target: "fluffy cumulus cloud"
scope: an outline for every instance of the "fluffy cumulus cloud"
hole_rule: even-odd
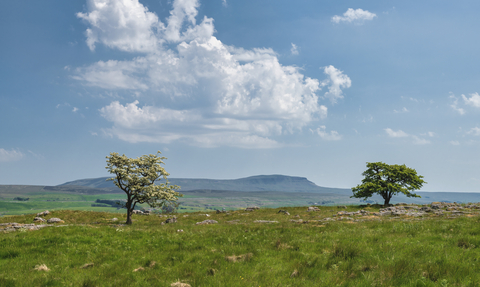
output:
[[[395,131],[389,128],[385,128],[387,129],[384,129],[388,136],[392,138],[407,138],[413,141],[411,142],[418,145],[420,145],[430,144],[431,142],[428,140],[418,136],[409,134],[401,130]],[[427,135],[430,137],[434,137],[436,133],[431,132],[427,132],[427,133],[422,135]]]
[[[331,65],[324,68],[324,72],[329,78],[322,82],[322,85],[328,86],[328,92],[325,93],[325,97],[329,99],[332,103],[336,103],[338,99],[343,99],[343,91],[342,89],[351,87],[351,79],[341,71],[335,68],[335,67]]]
[[[19,151],[14,149],[9,150],[3,149],[5,148],[0,148],[0,162],[8,162],[21,160],[24,156],[24,154],[23,153]]]
[[[468,105],[473,107],[480,108],[480,96],[478,93],[477,93],[470,94],[470,97],[468,97],[462,94],[462,97],[466,105]]]
[[[341,71],[332,66],[325,67],[326,80],[322,81],[304,76],[298,67],[281,65],[273,49],[263,48],[249,50],[224,44],[214,36],[215,30],[212,19],[205,16],[197,24],[199,0],[174,0],[169,17],[163,22],[153,13],[136,0],[88,0],[87,12],[76,14],[90,26],[86,31],[87,44],[93,51],[97,43],[123,51],[135,53],[133,59],[100,61],[89,66],[77,68],[73,77],[87,85],[110,90],[126,90],[136,93],[141,92],[144,96],[138,99],[160,104],[141,105],[138,100],[127,103],[113,102],[100,110],[102,116],[114,125],[105,132],[131,142],[156,142],[167,143],[179,140],[196,145],[208,147],[223,145],[251,148],[271,148],[279,145],[274,137],[297,132],[310,123],[327,117],[327,107],[319,103],[319,92],[324,87],[329,88],[324,96],[334,102],[344,97],[342,90],[351,86],[350,78]]]
[[[366,10],[358,9],[355,10],[351,8],[347,8],[349,9],[341,16],[336,15],[332,17],[331,21],[335,23],[345,22],[350,23],[362,24],[365,21],[369,20],[373,20],[377,15]]]

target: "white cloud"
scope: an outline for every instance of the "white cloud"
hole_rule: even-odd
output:
[[[394,113],[406,113],[410,111],[405,107],[401,108],[403,109],[397,111],[397,110],[394,109]]]
[[[324,73],[330,78],[322,82],[322,85],[329,85],[329,91],[325,93],[325,97],[329,99],[332,103],[336,103],[338,99],[343,99],[343,93],[342,88],[349,88],[351,85],[351,79],[341,71],[335,68],[335,67],[331,65],[324,68]]]
[[[461,144],[457,141],[450,141],[449,143],[452,145],[457,146]]]
[[[452,94],[450,94],[449,98],[453,99],[453,103],[450,106],[450,107],[461,115],[464,115],[466,113],[464,109],[459,107],[458,106],[458,98]]]
[[[214,147],[224,145],[247,148],[269,148],[281,146],[275,140],[268,138],[268,135],[277,135],[282,133],[282,126],[275,121],[261,120],[239,120],[228,118],[206,118],[196,111],[192,110],[177,110],[158,108],[151,106],[138,107],[138,100],[124,106],[116,101],[100,110],[102,116],[115,124],[107,133],[115,135],[121,139],[132,143],[145,142],[170,143],[177,140],[203,147]]]
[[[346,22],[350,23],[353,22],[358,24],[362,24],[364,21],[369,20],[373,20],[373,18],[377,17],[377,15],[366,10],[358,9],[355,10],[351,8],[347,8],[349,9],[341,16],[336,15],[332,17],[331,21],[335,23]]]
[[[412,136],[413,140],[413,143],[419,145],[423,145],[432,143],[429,140],[417,137],[418,136]]]
[[[401,130],[395,131],[391,130],[393,129],[387,128],[385,130],[387,134],[391,137],[397,138],[402,137],[408,137],[409,135],[403,131]]]
[[[141,52],[146,53],[131,60],[119,60],[100,61],[89,66],[77,68],[74,78],[90,86],[96,86],[104,89],[142,91],[142,99],[154,98],[150,102],[162,102],[162,108],[153,105],[140,107],[138,101],[123,105],[116,101],[101,109],[101,113],[114,126],[107,132],[129,141],[144,141],[165,142],[190,139],[191,143],[203,146],[225,145],[250,147],[257,143],[261,148],[279,145],[269,137],[297,132],[310,123],[326,117],[327,107],[319,103],[318,93],[325,85],[330,90],[324,95],[333,102],[343,97],[342,90],[351,86],[351,79],[333,66],[325,67],[325,74],[330,77],[323,82],[303,75],[298,67],[281,65],[273,49],[264,48],[248,50],[224,44],[214,36],[213,19],[204,17],[201,23],[196,23],[197,9],[200,3],[196,0],[175,0],[165,25],[151,12],[136,0],[88,0],[88,13],[79,13],[79,17],[86,20],[90,27],[87,31],[87,43],[93,51],[96,42],[128,52]],[[216,136],[219,131],[230,133],[228,137]]]
[[[298,55],[299,53],[297,45],[296,45],[293,43],[291,43],[291,50],[290,50],[292,55]]]
[[[476,136],[480,136],[480,128],[476,127],[472,128],[467,132],[467,134]]]
[[[342,136],[336,131],[334,131],[326,132],[326,128],[325,126],[321,126],[315,130],[310,129],[311,132],[313,133],[317,133],[321,138],[325,140],[334,141],[341,140]]]
[[[14,149],[8,150],[1,148],[0,149],[0,162],[8,162],[21,160],[25,155],[23,153],[19,151]]]
[[[73,111],[74,113],[78,111],[79,109],[75,107],[72,109],[72,113]]]
[[[412,139],[413,144],[422,145],[432,143],[428,140],[414,135],[411,135],[401,130],[395,131],[389,128],[385,128],[387,129],[384,129],[388,136],[394,138],[408,138]],[[433,137],[435,134],[432,132],[428,132],[426,135]]]
[[[84,20],[91,26],[85,32],[87,39],[87,46],[93,51],[97,42],[101,43],[111,48],[115,48],[129,52],[152,52],[156,50],[156,46],[161,44],[155,34],[166,30],[163,23],[159,22],[157,16],[137,1],[125,0],[87,0],[87,13],[77,13],[77,17]]]
[[[469,98],[462,94],[463,95],[461,95],[466,105],[472,106],[473,107],[480,108],[480,96],[478,93],[474,93],[469,95],[472,96]]]
[[[222,0],[222,5],[226,7],[227,5],[227,0]]]

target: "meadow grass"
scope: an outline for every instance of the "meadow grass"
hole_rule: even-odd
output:
[[[179,281],[195,286],[477,286],[480,281],[479,263],[480,229],[478,216],[454,218],[435,217],[418,220],[403,218],[384,218],[361,222],[343,221],[315,221],[335,214],[339,210],[331,207],[321,207],[319,212],[306,212],[306,207],[287,208],[291,216],[278,213],[278,209],[261,209],[253,212],[237,211],[206,216],[205,212],[179,214],[177,223],[161,225],[165,217],[134,215],[133,225],[124,227],[125,214],[79,211],[55,211],[50,217],[60,217],[67,226],[49,227],[34,231],[18,231],[0,234],[0,286],[166,286]],[[0,222],[32,223],[33,215],[0,217]],[[219,224],[203,225],[194,224],[207,219],[217,220]],[[51,271],[35,271],[35,267],[44,263]],[[301,224],[290,221],[300,218],[310,222]],[[255,220],[279,221],[277,223],[254,223]],[[352,211],[360,209],[357,205],[347,208]],[[112,222],[112,217],[117,217],[120,221]],[[93,266],[81,268],[91,262]]]

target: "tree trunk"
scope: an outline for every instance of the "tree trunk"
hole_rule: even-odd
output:
[[[135,206],[133,205],[132,207],[132,201],[129,196],[125,205],[125,206],[127,210],[127,219],[125,224],[130,225],[132,224],[132,220],[131,217]]]
[[[388,206],[390,201],[391,197],[389,197],[388,195],[384,197],[384,206]]]
[[[132,212],[131,210],[127,210],[127,218],[126,223],[127,225],[131,225],[132,224],[132,220],[131,218]]]

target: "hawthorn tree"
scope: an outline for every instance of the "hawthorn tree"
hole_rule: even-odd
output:
[[[141,204],[146,203],[152,207],[161,207],[166,204],[170,204],[175,203],[182,194],[175,191],[181,188],[175,185],[169,185],[167,178],[168,174],[162,166],[163,162],[166,158],[160,156],[161,152],[159,150],[156,155],[151,154],[142,156],[137,158],[129,158],[123,154],[123,155],[113,152],[107,157],[107,164],[106,169],[115,176],[106,180],[113,181],[115,185],[125,192],[127,196],[127,200],[124,206],[127,210],[127,217],[126,224],[132,224],[131,216],[137,203]],[[155,183],[163,178],[166,182],[159,184]]]
[[[421,188],[426,183],[421,175],[417,175],[416,169],[409,168],[404,165],[389,165],[382,162],[367,163],[367,170],[362,173],[365,178],[362,180],[362,184],[358,185],[352,189],[353,193],[351,197],[368,199],[374,194],[378,194],[384,198],[384,205],[388,205],[393,195],[400,193],[404,194],[408,197],[421,197],[418,195],[412,192]]]

